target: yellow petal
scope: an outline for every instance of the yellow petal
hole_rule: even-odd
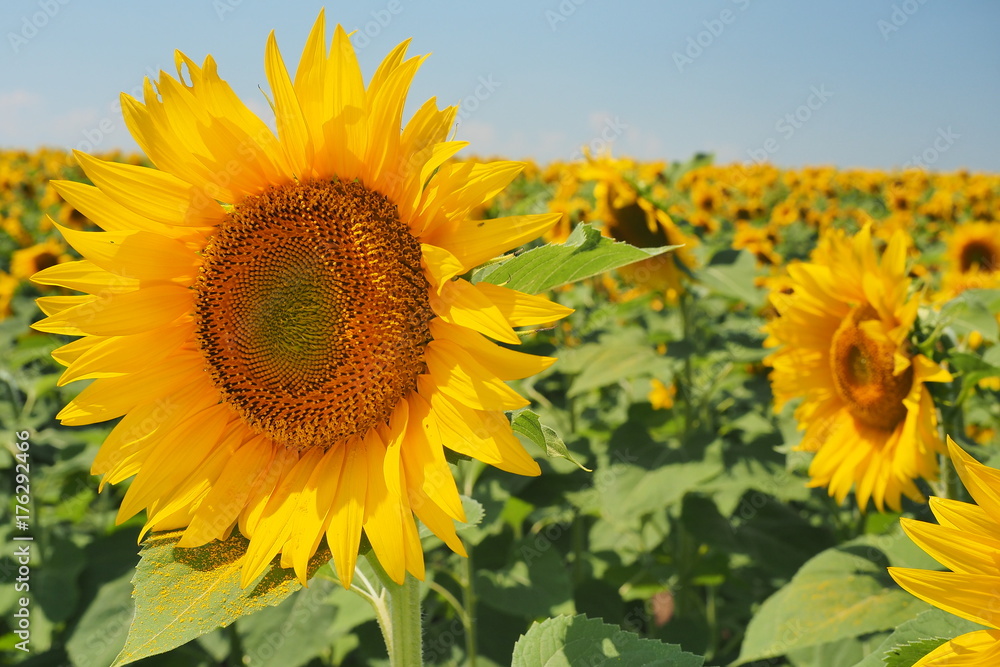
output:
[[[929,571],[914,569],[890,567],[888,572],[900,586],[917,597],[948,612],[977,623],[996,628],[1000,620],[995,611],[996,600],[1000,599],[1000,577],[961,573]]]
[[[433,340],[425,348],[425,358],[429,372],[441,392],[471,408],[482,410],[512,410],[524,407],[530,403],[492,375],[461,347],[448,340]]]
[[[343,467],[334,500],[330,512],[330,520],[327,530],[327,541],[332,553],[337,575],[344,587],[349,588],[353,578],[365,511],[369,473],[369,458],[359,439],[353,438],[342,445],[346,450]]]
[[[425,242],[438,245],[452,252],[468,271],[486,261],[536,238],[552,227],[561,217],[561,212],[548,214],[523,215],[484,220],[463,220],[452,225],[442,225],[424,239]]]
[[[241,584],[244,588],[259,576],[283,547],[290,536],[296,511],[306,490],[307,483],[324,452],[319,448],[310,448],[300,455],[299,459],[276,486],[270,497],[251,538],[246,554],[242,570]],[[305,580],[304,572],[300,579]]]
[[[213,226],[225,217],[225,211],[217,202],[209,198],[194,187],[169,174],[153,169],[121,163],[106,162],[78,151],[73,152],[87,176],[108,196],[129,210],[157,222],[170,225],[197,226]]]
[[[413,520],[403,515],[402,499],[389,493],[385,483],[384,464],[385,447],[375,430],[370,430],[363,440],[365,453],[368,458],[368,470],[369,474],[365,512],[364,530],[381,565],[389,576],[398,584],[402,584],[405,578],[406,567],[404,545],[403,520]]]
[[[257,436],[250,439],[235,451],[211,490],[196,511],[177,546],[185,548],[200,546],[212,540],[221,538],[233,525],[246,504],[251,490],[261,482],[267,473],[273,453],[271,446],[265,436]]]
[[[273,92],[277,127],[279,136],[294,174],[300,181],[307,180],[312,176],[313,146],[309,131],[297,96],[280,53],[272,30],[266,43],[265,70]]]
[[[474,286],[497,307],[511,326],[531,326],[551,323],[572,313],[573,309],[561,305],[539,296],[530,295],[511,289],[482,282]]]
[[[173,285],[156,285],[128,293],[103,295],[93,300],[41,320],[33,325],[36,330],[61,334],[67,326],[87,334],[106,336],[126,335],[144,332],[168,325],[193,309],[194,293],[187,288]]]
[[[63,287],[92,294],[114,294],[135,291],[140,285],[139,279],[107,272],[88,260],[81,260],[53,265],[33,275],[30,279],[37,284],[50,285]]]
[[[435,339],[451,341],[467,351],[491,374],[502,380],[513,380],[532,376],[548,368],[557,360],[553,357],[530,355],[505,348],[488,340],[476,332],[466,328],[450,324],[436,317],[430,323],[430,330]]]
[[[435,313],[446,322],[469,328],[501,341],[513,344],[520,344],[520,340],[498,307],[474,285],[461,279],[444,283],[438,295],[434,294],[430,295],[430,303]]]
[[[81,255],[106,271],[124,278],[145,281],[166,280],[190,284],[197,275],[200,262],[197,256],[178,241],[146,231],[81,232],[55,224],[69,244],[77,250]]]
[[[57,414],[57,418],[65,425],[72,426],[90,424],[115,418],[128,412],[133,406],[143,403],[152,403],[156,398],[168,395],[185,385],[190,385],[192,381],[204,377],[204,360],[199,353],[192,352],[184,355],[175,355],[141,372],[121,377],[96,380],[84,389]]]

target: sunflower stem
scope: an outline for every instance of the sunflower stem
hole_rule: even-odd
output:
[[[398,584],[385,572],[374,553],[370,551],[368,560],[384,588],[384,592],[387,596],[387,619],[379,613],[379,623],[387,648],[391,667],[420,667],[422,663],[422,624],[419,581],[407,572],[403,584]]]
[[[468,620],[468,625],[466,629],[466,643],[467,663],[468,667],[476,667],[478,650],[477,645],[475,615],[476,597],[474,587],[475,571],[472,558],[472,549],[467,547],[468,556],[465,560],[465,573],[463,585],[463,600],[465,608],[465,616]]]

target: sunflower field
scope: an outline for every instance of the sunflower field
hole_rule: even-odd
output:
[[[720,665],[821,667],[1000,664],[1000,175],[715,164],[709,154],[683,162],[642,162],[606,154],[543,165],[454,157],[460,145],[413,153],[432,167],[398,187],[365,165],[322,165],[319,147],[296,154],[308,168],[360,174],[217,199],[218,231],[205,219],[170,223],[171,184],[196,163],[151,137],[162,129],[155,95],[126,108],[146,155],[0,150],[0,321],[3,521],[0,602],[0,661],[22,665],[303,666],[358,665]],[[321,392],[277,382],[322,353],[382,380],[355,392],[343,373],[324,379]],[[369,249],[365,262],[336,258],[336,281],[303,259],[315,247],[346,248],[350,237]],[[418,326],[365,304],[415,302]],[[329,324],[357,311],[358,328],[333,332],[347,342],[326,350]],[[416,118],[446,128],[450,117],[424,106]],[[428,221],[399,236],[399,216]],[[383,365],[384,340],[392,342],[391,373]],[[160,191],[149,185],[159,173],[173,173]],[[364,183],[403,194],[391,201]],[[401,657],[415,640],[416,663]],[[240,283],[246,265],[256,290]],[[405,612],[418,624],[403,632]]]

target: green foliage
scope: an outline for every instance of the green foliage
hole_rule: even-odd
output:
[[[291,570],[284,570],[273,563],[258,580],[243,589],[239,583],[248,541],[240,535],[234,535],[224,542],[213,542],[202,547],[183,549],[176,547],[181,532],[154,535],[144,542],[133,583],[136,612],[125,646],[114,664],[124,665],[144,657],[165,652],[220,627],[224,628],[240,617],[279,603],[301,587]],[[330,558],[329,551],[318,551],[310,562],[311,573]]]
[[[926,604],[892,585],[886,572],[888,561],[884,553],[861,540],[841,545],[817,555],[801,567],[789,583],[764,602],[751,621],[741,652],[738,664],[779,656],[801,649],[890,630],[927,608]]]
[[[533,294],[547,291],[556,287],[586,279],[629,264],[661,255],[668,252],[677,246],[655,248],[637,248],[601,235],[600,231],[590,225],[578,225],[563,245],[548,245],[529,250],[511,259],[487,266],[476,275],[475,279]]]
[[[511,662],[512,667],[571,667],[575,665],[593,664],[626,666],[641,665],[652,667],[702,667],[703,658],[684,652],[677,646],[642,638],[635,634],[582,615],[555,617],[534,625],[520,638],[515,646]]]
[[[933,607],[922,612],[915,617],[901,624],[864,659],[854,667],[910,667],[920,658],[947,641],[964,634],[985,629],[980,625],[963,619]]]

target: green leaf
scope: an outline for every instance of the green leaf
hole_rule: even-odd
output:
[[[931,608],[902,624],[863,660],[854,667],[910,667],[919,659],[945,642],[963,634],[984,629],[984,626],[961,618],[937,608]]]
[[[543,292],[559,286],[581,280],[640,261],[659,256],[677,247],[639,248],[605,237],[591,224],[581,224],[576,227],[563,245],[548,245],[533,249],[506,261],[485,267],[473,278],[474,282],[486,282],[533,294]]]
[[[275,607],[268,607],[250,616],[238,619],[236,626],[243,652],[243,664],[252,667],[267,667],[271,665],[286,667],[298,667],[325,653],[338,637],[347,634],[355,627],[376,617],[373,607],[365,600],[332,581],[316,577],[310,581],[309,587],[298,592]]]
[[[939,326],[950,326],[959,336],[965,336],[973,331],[977,331],[987,340],[998,341],[998,325],[995,314],[1000,308],[1000,290],[972,289],[963,292],[955,298],[946,303],[942,308],[939,315]]]
[[[717,294],[743,302],[755,308],[763,306],[766,295],[764,291],[756,286],[754,280],[758,273],[754,257],[745,251],[724,250],[713,256],[711,262],[696,273],[696,279]]]
[[[883,664],[887,667],[911,667],[920,659],[935,649],[947,640],[938,639],[926,639],[913,642],[894,648],[884,655]]]
[[[580,373],[573,380],[566,394],[569,399],[612,384],[654,373],[657,363],[662,359],[651,346],[643,344],[632,345],[626,342],[623,337],[613,337],[619,340],[604,340],[599,344],[595,344],[580,349],[581,354],[590,353]],[[568,369],[565,365],[562,370],[568,373]]]
[[[240,617],[279,603],[301,587],[292,570],[280,568],[275,558],[261,577],[245,589],[240,586],[241,570],[249,541],[240,535],[234,535],[228,540],[190,549],[180,549],[175,546],[182,533],[178,531],[150,537],[144,542],[133,582],[136,612],[124,647],[114,663],[115,667],[170,650],[219,627],[226,627]],[[310,562],[309,575],[331,558],[328,550],[317,551]]]
[[[575,612],[569,571],[551,540],[543,533],[526,537],[514,546],[512,562],[500,569],[480,570],[477,574],[475,587],[477,596],[483,603],[512,615],[531,619],[554,614]]]
[[[533,411],[525,409],[518,413],[511,422],[513,433],[523,436],[544,450],[549,458],[562,458],[568,460],[587,472],[592,472],[574,457],[558,434],[551,428],[540,423],[538,415]]]
[[[463,523],[456,522],[456,531],[460,533],[478,525],[483,519],[485,515],[484,505],[472,498],[461,494],[460,498],[466,515],[467,522]],[[434,537],[433,532],[423,524],[419,523],[418,534],[421,539],[425,538]]]
[[[883,553],[874,547],[848,543],[822,552],[807,562],[789,583],[765,601],[750,622],[737,664],[781,656],[792,651],[851,637],[893,629],[927,608],[926,604],[891,584],[885,569],[887,562]]]
[[[645,667],[701,667],[704,663],[704,658],[682,651],[679,646],[644,638],[615,626],[604,623],[600,620],[580,616],[562,616],[548,619],[540,623],[534,623],[515,645],[511,663],[512,667],[572,667],[578,665],[626,666],[641,665]]]
[[[133,604],[130,595],[132,589],[131,582],[132,573],[128,572],[117,579],[103,584],[99,589],[96,597],[80,618],[76,627],[66,643],[66,650],[74,665],[110,665],[121,650],[134,614]]]

